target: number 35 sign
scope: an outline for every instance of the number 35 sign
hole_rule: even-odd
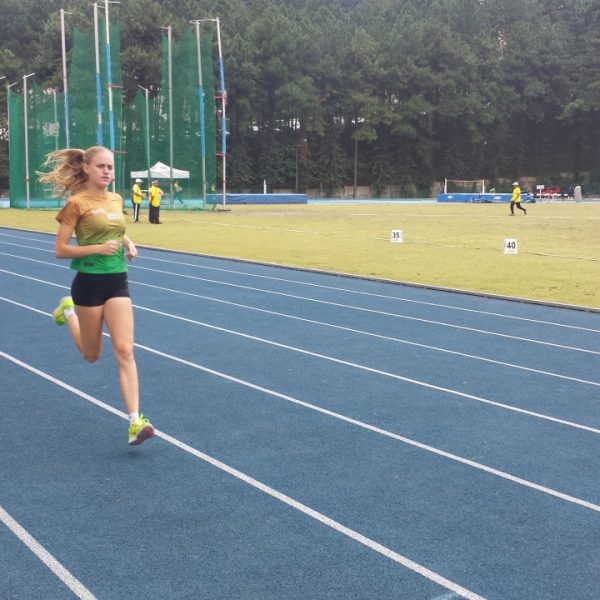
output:
[[[402,243],[403,241],[403,231],[401,230],[392,230],[391,233],[390,238],[390,242],[395,243]]]

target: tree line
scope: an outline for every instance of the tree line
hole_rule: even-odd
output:
[[[595,0],[124,0],[111,6],[111,19],[118,19],[121,29],[121,58],[125,101],[134,97],[138,83],[157,93],[161,75],[161,27],[173,25],[175,36],[183,34],[191,19],[220,17],[227,95],[228,137],[228,189],[258,191],[266,179],[270,187],[298,190],[319,189],[323,196],[335,195],[342,186],[371,186],[374,194],[384,194],[392,185],[399,195],[429,195],[434,182],[445,179],[486,179],[498,187],[517,178],[532,177],[551,185],[600,181],[600,5]],[[61,37],[59,7],[67,11],[67,48],[70,28],[91,29],[91,7],[88,0],[67,0],[58,7],[56,0],[0,0],[0,76],[12,83],[31,71],[40,85],[62,87]],[[7,188],[6,101],[0,104],[0,188]]]

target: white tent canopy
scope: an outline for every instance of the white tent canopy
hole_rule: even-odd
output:
[[[171,179],[171,167],[161,162],[156,162],[150,169],[150,177],[154,179]],[[189,179],[189,171],[173,168],[172,173],[173,179]],[[148,179],[148,173],[147,169],[142,171],[131,171],[131,179],[139,178],[144,179]]]

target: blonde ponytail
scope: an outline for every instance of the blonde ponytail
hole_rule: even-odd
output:
[[[88,176],[84,169],[84,164],[89,164],[94,155],[98,152],[106,149],[100,146],[92,146],[86,150],[70,148],[54,151],[47,155],[44,167],[49,168],[50,172],[37,172],[38,177],[40,182],[52,184],[53,190],[53,195],[57,197],[62,197],[76,193],[85,188],[88,180]]]

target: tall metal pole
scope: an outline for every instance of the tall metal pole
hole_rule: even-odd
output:
[[[114,118],[113,108],[112,85],[112,69],[111,62],[110,37],[109,0],[104,0],[105,20],[105,43],[106,61],[109,115],[109,136],[110,150],[114,152],[115,148],[115,141]],[[113,183],[113,190],[114,188],[114,181]]]
[[[227,134],[226,125],[226,105],[227,93],[225,89],[224,70],[220,30],[220,21],[218,17],[216,18],[208,18],[200,20],[202,21],[210,21],[216,23],[217,31],[218,53],[219,63],[221,109],[221,144],[222,166],[222,174],[223,188],[222,205],[225,209],[226,201],[226,166],[227,144],[226,138]]]
[[[206,206],[206,193],[207,189],[206,180],[206,155],[205,132],[205,108],[202,71],[201,44],[200,33],[200,20],[189,21],[195,25],[197,53],[198,77],[199,114],[200,140],[200,145],[202,172],[202,194],[203,206]]]
[[[29,164],[29,155],[28,132],[28,100],[27,79],[36,73],[31,73],[23,76],[23,89],[24,111],[24,142],[25,164],[26,199],[26,208],[30,209],[30,187]]]
[[[9,151],[10,153],[10,137],[11,133],[10,128],[10,91],[13,86],[17,85],[18,81],[11,84],[6,83],[7,101],[7,115],[8,129]],[[4,75],[3,79],[7,77],[5,76]]]
[[[109,8],[109,4],[119,3],[118,0],[104,0],[105,20],[105,34],[106,42],[105,46],[106,52],[106,61],[108,101],[109,131],[109,148],[114,153],[116,145],[115,142],[115,129],[113,105],[112,80],[111,47],[110,49],[110,29]],[[115,192],[115,179],[114,177],[111,186],[113,192]]]
[[[168,51],[168,101],[169,107],[168,112],[169,134],[169,159],[170,177],[169,192],[170,204],[173,204],[173,132],[173,96],[172,73],[172,26],[162,27],[162,29],[167,29]]]
[[[66,52],[65,29],[65,24],[64,19],[65,11],[60,8],[61,31],[62,53],[62,64],[63,84],[64,106],[65,138],[65,144],[68,149],[70,146],[70,126],[68,90],[67,75]],[[67,14],[73,14],[71,13],[66,13]]]
[[[12,131],[11,133],[10,112],[10,91],[13,86],[17,85],[18,81],[11,84],[6,83],[7,101],[7,109],[8,131],[8,150],[9,162],[11,157],[11,137]],[[6,79],[6,76],[2,77]],[[13,186],[8,186],[11,187]]]
[[[218,48],[219,66],[221,98],[221,129],[222,163],[223,198],[222,203],[224,208],[226,204],[226,161],[227,145],[226,138],[227,134],[226,127],[226,93],[224,79],[224,70],[220,30],[220,21],[218,16],[216,19]]]
[[[55,150],[58,150],[59,129],[58,124],[57,100],[57,93],[56,88],[52,88],[53,101],[54,117],[55,129],[54,127],[55,133]]]
[[[95,51],[96,77],[96,98],[97,120],[97,132],[96,137],[97,145],[102,146],[103,144],[103,132],[102,109],[102,97],[101,78],[100,59],[99,36],[98,3],[94,3],[93,7]]]
[[[150,187],[151,175],[150,171],[151,167],[150,158],[150,143],[149,120],[149,90],[138,84],[138,87],[144,91],[145,95],[145,99],[146,113],[145,117],[146,123],[146,151],[147,173],[147,182],[148,190]]]

